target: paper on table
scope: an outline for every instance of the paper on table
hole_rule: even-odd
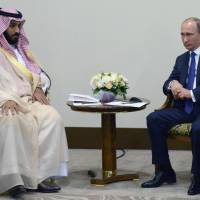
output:
[[[141,102],[133,103],[121,101],[115,101],[111,102],[105,104],[107,105],[119,106],[130,107],[135,107],[139,108],[147,104],[146,102]]]
[[[89,95],[79,94],[71,93],[70,95],[69,93],[68,101],[71,101],[79,103],[77,102],[84,102],[82,103],[86,102],[88,103],[99,102],[99,99],[98,99],[94,97]]]
[[[73,102],[73,105],[76,106],[92,106],[103,105],[99,102],[93,103],[89,103],[77,102]]]
[[[104,104],[104,105],[117,106],[130,107],[134,107],[139,108],[147,104],[148,103],[142,102],[133,103],[121,101],[111,101],[113,102],[105,103]],[[76,106],[96,106],[101,105],[103,104],[99,102],[91,103],[75,102],[73,102],[73,105]]]

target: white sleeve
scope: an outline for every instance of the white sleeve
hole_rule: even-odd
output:
[[[46,92],[46,90],[50,87],[50,83],[51,84],[49,79],[47,75],[43,72],[40,73],[41,82],[41,86],[44,92]]]
[[[192,97],[192,101],[195,102],[196,102],[196,100],[194,94],[192,90],[190,90],[190,93]]]

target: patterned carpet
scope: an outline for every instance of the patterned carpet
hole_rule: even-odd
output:
[[[66,194],[67,195],[63,194],[51,195],[47,194],[45,195],[41,194],[37,194],[33,196],[31,196],[25,195],[18,200],[191,200],[199,200],[200,198],[198,197],[185,197],[187,198],[182,197],[178,198],[179,197],[163,197],[143,196],[128,196],[104,195],[80,195],[70,194],[72,195]],[[3,200],[11,200],[11,198],[5,197],[1,197],[0,199]]]
[[[97,173],[97,177],[101,175],[101,151],[97,150],[74,150],[70,150],[70,155],[69,176],[61,179],[57,181],[60,186],[61,184],[62,190],[58,193],[51,194],[37,193],[28,193],[22,196],[19,200],[191,200],[200,200],[200,195],[196,195],[192,197],[187,195],[188,187],[190,183],[190,177],[191,153],[190,151],[171,151],[170,155],[172,163],[177,175],[177,183],[173,185],[164,185],[160,188],[148,189],[144,189],[140,187],[142,182],[152,177],[154,169],[151,163],[151,152],[146,150],[145,151],[139,150],[128,150],[125,156],[119,159],[117,163],[118,167],[118,174],[130,173],[131,172],[139,174],[141,180],[133,181],[128,181],[113,183],[101,187],[97,187],[90,184],[90,177],[88,177],[87,170],[92,169]],[[11,198],[5,195],[1,195],[0,200],[11,200]]]

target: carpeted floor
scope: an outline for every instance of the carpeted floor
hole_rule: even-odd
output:
[[[71,149],[70,152],[69,177],[58,180],[58,183],[62,186],[62,190],[58,193],[54,194],[30,193],[24,195],[19,199],[24,200],[187,200],[191,199],[198,200],[200,199],[200,195],[196,195],[192,197],[187,195],[187,192],[190,181],[191,151],[170,151],[170,157],[174,168],[177,174],[177,183],[172,185],[165,185],[159,188],[151,189],[144,189],[139,186],[144,181],[152,177],[154,170],[151,164],[151,152],[147,150],[127,150],[126,155],[118,160],[118,173],[128,173],[132,172],[140,174],[140,179],[136,181],[128,181],[113,183],[99,187],[90,184],[90,178],[87,174],[88,169],[94,170],[100,177],[101,171],[101,150],[93,150]],[[0,200],[5,200],[12,199],[7,196],[0,196]]]

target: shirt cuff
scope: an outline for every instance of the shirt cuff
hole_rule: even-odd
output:
[[[192,90],[190,90],[190,93],[192,97],[192,101],[195,102],[196,102],[196,100]]]
[[[173,81],[173,80],[169,82],[167,89],[170,90],[171,90],[171,85]]]
[[[40,75],[41,81],[41,86],[44,92],[46,92],[46,91],[50,86],[50,81],[46,74],[43,72],[42,71]]]

